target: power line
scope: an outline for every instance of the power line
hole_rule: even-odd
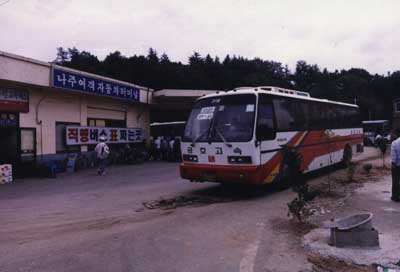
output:
[[[0,7],[11,1],[12,0],[7,0],[5,1],[1,3],[0,2]]]

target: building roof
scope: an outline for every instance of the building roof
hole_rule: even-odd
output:
[[[218,90],[206,90],[184,89],[164,89],[157,91],[153,92],[153,100],[156,108],[163,110],[190,110],[197,99],[202,96],[218,92]]]
[[[149,88],[128,82],[122,81],[108,77],[95,74],[75,69],[66,67],[50,62],[46,62],[14,54],[2,51],[0,51],[0,56],[6,57],[8,58],[17,60],[43,66],[49,67],[55,67],[55,68],[73,72],[84,75],[100,79],[123,84],[142,89],[149,89]],[[154,91],[151,88],[150,91]]]
[[[388,122],[390,121],[386,120],[369,120],[367,121],[362,121],[363,124],[376,124]]]
[[[176,121],[172,122],[155,122],[150,124],[150,127],[155,126],[160,126],[175,125],[181,125],[186,123],[186,121]]]
[[[0,51],[0,76],[0,83],[11,84],[14,86],[36,86],[48,88],[56,88],[63,91],[74,92],[80,92],[76,90],[54,87],[52,81],[52,76],[54,69],[70,72],[84,76],[116,84],[121,84],[125,85],[129,88],[130,87],[139,89],[141,94],[138,102],[142,103],[151,104],[152,102],[152,95],[153,89],[128,82],[126,82],[103,76],[61,66],[54,63],[46,62],[6,52]],[[121,98],[83,92],[83,94],[107,97],[111,99],[119,99]]]
[[[0,56],[6,57],[8,58],[30,63],[45,66],[50,67],[51,63],[38,60],[37,60],[30,58],[14,54],[2,51],[0,51]]]
[[[206,95],[214,93],[220,91],[218,90],[209,90],[189,89],[162,89],[155,92],[154,93],[154,97],[175,97],[180,98],[178,97],[187,98],[197,98]]]

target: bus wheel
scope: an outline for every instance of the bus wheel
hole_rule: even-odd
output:
[[[352,159],[352,149],[350,145],[346,144],[346,145],[343,152],[343,156],[341,164],[343,168],[347,168],[350,163]]]

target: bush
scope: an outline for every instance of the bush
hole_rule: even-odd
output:
[[[381,138],[376,139],[375,143],[376,145],[379,149],[381,153],[382,157],[382,168],[385,168],[385,156],[387,149],[387,142],[384,137],[379,137]]]
[[[303,216],[307,214],[306,204],[308,192],[308,187],[302,174],[301,168],[302,158],[301,154],[293,147],[289,147],[285,145],[286,146],[282,146],[281,155],[282,153],[281,170],[284,170],[286,175],[285,178],[287,178],[292,187],[293,191],[297,192],[297,197],[287,204],[288,206],[288,216],[292,215],[294,217],[299,221],[302,221]]]
[[[368,163],[367,163],[363,165],[363,170],[367,173],[365,174],[369,175],[372,168],[372,164]]]
[[[354,176],[355,172],[356,164],[354,162],[350,162],[348,165],[347,172],[347,181],[349,182],[353,181]]]

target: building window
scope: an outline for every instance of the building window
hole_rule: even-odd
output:
[[[21,128],[20,131],[20,143],[21,161],[24,162],[28,161],[32,161],[35,159],[36,153],[36,129],[34,128]]]
[[[394,102],[395,108],[395,112],[400,112],[400,100],[398,100]]]
[[[78,126],[81,124],[77,123],[66,123],[56,122],[56,153],[78,152],[80,152],[80,147],[79,145],[75,145],[71,146],[72,145],[66,145],[66,127],[69,126]]]
[[[120,120],[102,119],[98,119],[88,118],[88,124],[89,126],[98,127],[113,127],[124,128],[126,127],[126,123],[125,120]]]

